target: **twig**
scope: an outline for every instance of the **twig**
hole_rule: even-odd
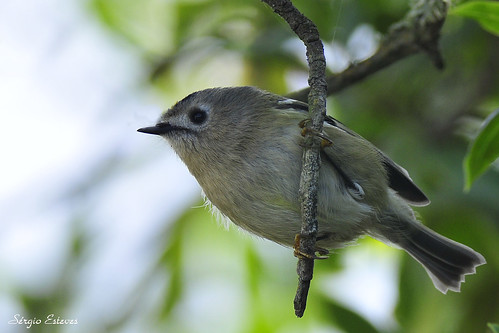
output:
[[[426,52],[437,68],[442,69],[444,65],[442,57],[440,53],[438,45],[440,37],[440,31],[446,17],[448,6],[447,2],[443,0],[419,0],[402,21],[394,24],[390,27],[388,34],[384,39],[376,53],[368,59],[352,65],[344,71],[336,75],[328,76],[327,81],[327,96],[331,95],[396,62],[406,57],[422,52]],[[288,97],[306,102],[310,88],[307,88],[288,94]]]
[[[289,0],[261,0],[269,5],[279,15],[284,18],[296,35],[302,40],[306,47],[309,67],[309,85],[308,102],[311,121],[309,125],[313,131],[305,131],[302,170],[300,185],[302,224],[299,240],[299,251],[305,255],[298,258],[297,270],[299,281],[294,303],[295,313],[298,317],[302,317],[306,307],[306,303],[310,282],[313,276],[314,260],[316,237],[318,229],[317,212],[317,197],[320,162],[320,149],[319,138],[309,133],[321,133],[326,110],[327,85],[325,77],[325,71],[326,65],[322,42],[317,28],[314,23],[297,10]]]
[[[437,68],[441,69],[444,65],[438,46],[441,28],[445,20],[448,6],[445,0],[416,0],[411,10],[402,21],[393,25],[377,51],[372,57],[351,66],[340,74],[331,76],[325,79],[325,60],[322,43],[316,26],[295,8],[289,0],[261,0],[266,3],[289,24],[291,28],[304,43],[307,49],[307,56],[309,67],[309,88],[289,94],[289,97],[309,103],[312,130],[305,133],[320,133],[325,114],[326,96],[339,91],[386,67],[406,57],[423,51],[428,55]],[[300,183],[300,194],[302,202],[302,227],[300,235],[299,252],[306,254],[298,260],[297,270],[299,281],[295,302],[295,314],[299,317],[303,316],[310,284],[313,274],[315,245],[318,228],[317,215],[317,193],[320,162],[318,137],[308,134],[305,137],[302,172]]]

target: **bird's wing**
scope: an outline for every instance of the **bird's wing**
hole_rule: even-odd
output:
[[[416,206],[423,206],[427,205],[431,202],[422,191],[413,181],[406,170],[397,164],[384,153],[361,136],[347,127],[339,121],[330,116],[326,116],[325,123],[332,126],[336,129],[356,138],[357,144],[362,144],[369,145],[367,152],[374,152],[381,156],[381,165],[385,168],[388,180],[388,186],[395,191],[404,199],[409,203]],[[291,99],[282,99],[277,102],[276,109],[290,109],[303,112],[308,112],[308,104],[303,102]],[[346,182],[347,186],[351,184],[355,185],[356,181],[352,178],[355,173],[354,170],[339,170],[337,163],[334,163],[334,156],[338,151],[328,153],[329,148],[325,148],[324,151]],[[365,157],[374,162],[380,160],[369,155]],[[355,168],[356,161],[352,160],[349,168]],[[345,150],[351,149],[351,147],[344,147],[342,156],[346,154]],[[380,167],[378,163],[374,163],[373,168]],[[325,135],[328,136],[328,130],[325,125]],[[333,132],[332,144],[334,145],[334,136]],[[341,158],[348,158],[347,155]],[[358,158],[358,154],[354,156]]]
[[[431,202],[422,191],[413,181],[406,170],[397,164],[384,153],[373,145],[372,147],[381,157],[381,161],[387,173],[389,187],[395,191],[410,204],[417,206],[423,206],[427,205]],[[365,140],[358,134],[353,131],[337,120],[330,116],[326,116],[325,122],[330,125],[360,139]]]

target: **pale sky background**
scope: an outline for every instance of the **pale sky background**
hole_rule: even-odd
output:
[[[73,286],[77,301],[60,316],[78,319],[80,325],[63,327],[66,332],[98,332],[100,318],[116,316],[141,278],[148,272],[158,252],[148,246],[156,233],[199,199],[200,188],[166,143],[157,138],[137,133],[137,128],[153,124],[165,106],[163,97],[156,96],[145,84],[148,70],[131,48],[112,37],[84,8],[82,2],[63,0],[0,1],[0,149],[2,156],[0,167],[0,332],[27,332],[24,326],[6,324],[23,311],[15,290],[38,296],[49,294],[56,288],[68,255],[72,232],[76,226],[92,236],[85,264],[78,268]],[[346,270],[330,278],[332,283],[324,283],[324,288],[343,303],[362,314],[381,327],[394,325],[391,315],[397,296],[397,275],[393,257],[399,255],[397,251],[381,255],[371,252],[372,248],[360,246],[351,248],[341,259],[348,262]],[[217,315],[207,316],[204,305],[214,290],[198,290],[189,294],[184,306],[185,313],[200,319],[192,323],[194,329],[217,329]],[[217,283],[221,308],[233,314],[234,322],[243,315],[244,306],[238,305],[238,284]],[[106,168],[112,168],[113,175],[89,189],[84,187],[87,181]],[[233,76],[211,77],[210,86],[238,83],[238,71],[231,71]],[[269,242],[255,240],[282,258],[291,256],[291,252]],[[150,286],[151,300],[142,310],[151,311],[159,302],[154,283]],[[136,317],[125,331],[134,332],[147,320],[135,312]],[[342,50],[330,46],[331,54],[341,54]],[[364,31],[373,40],[377,39],[370,31]],[[238,66],[238,59],[233,59],[232,66]],[[166,282],[158,280],[157,289]],[[75,216],[83,219],[83,223],[74,220]],[[341,60],[334,68],[341,68]]]

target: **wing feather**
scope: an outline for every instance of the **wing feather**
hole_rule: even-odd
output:
[[[386,171],[388,179],[388,186],[395,191],[404,199],[409,203],[416,206],[423,206],[428,205],[430,201],[420,188],[416,185],[410,177],[408,172],[403,168],[397,164],[383,152],[373,145],[371,146],[381,157],[382,164]],[[303,102],[290,99],[284,99],[279,101],[278,102],[277,109],[291,109],[299,111],[308,112],[308,105]],[[347,127],[339,121],[330,116],[326,116],[325,123],[330,125],[350,135],[368,142],[361,136]],[[352,184],[356,182],[349,178],[347,170],[340,170],[340,173],[347,183]],[[338,165],[334,166],[338,169]]]
[[[423,192],[413,181],[410,177],[408,172],[404,168],[400,166],[379,149],[373,146],[380,155],[382,159],[382,162],[387,172],[388,177],[389,187],[395,191],[410,204],[417,206],[423,206],[427,205],[431,202]],[[362,138],[360,135],[346,127],[345,125],[332,117],[326,116],[325,122],[344,131],[349,134],[356,137]]]

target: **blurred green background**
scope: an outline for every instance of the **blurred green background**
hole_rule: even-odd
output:
[[[430,206],[417,209],[422,221],[431,228],[482,253],[489,262],[463,284],[461,293],[442,294],[436,290],[422,267],[404,253],[370,239],[361,239],[358,245],[336,251],[329,260],[317,262],[305,317],[295,319],[292,306],[297,280],[292,251],[229,227],[227,232],[203,206],[199,188],[167,145],[158,139],[136,133],[134,129],[152,124],[160,112],[192,91],[214,86],[253,85],[282,95],[306,86],[307,72],[304,49],[285,23],[260,1],[122,0],[54,1],[3,4],[2,40],[7,41],[2,57],[2,90],[10,92],[1,106],[6,127],[1,140],[6,157],[1,207],[2,211],[0,312],[2,332],[353,332],[488,332],[487,322],[499,322],[499,173],[496,165],[476,181],[469,192],[464,192],[463,160],[478,124],[499,105],[499,39],[471,20],[450,15],[442,29],[441,49],[447,67],[439,72],[423,54],[407,58],[328,99],[328,112],[382,149],[407,170],[432,201]],[[317,24],[325,44],[330,74],[371,55],[390,25],[402,19],[409,9],[407,1],[296,0],[295,5]],[[77,325],[56,325],[16,323],[18,317],[45,320],[48,314],[79,321]],[[64,157],[49,163],[52,153],[60,148]]]

